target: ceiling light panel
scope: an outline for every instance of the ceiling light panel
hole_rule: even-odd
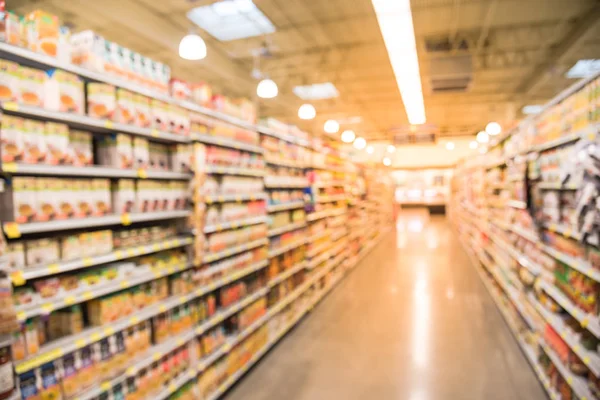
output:
[[[371,0],[373,4],[380,28],[401,95],[410,124],[422,124],[426,122],[426,118],[415,38],[410,4],[410,0]]]
[[[319,100],[333,98],[338,97],[339,93],[337,89],[333,83],[328,82],[309,85],[299,86],[293,87],[293,92],[300,98],[304,100]]]
[[[223,0],[211,5],[203,6],[194,8],[187,13],[187,17],[195,24],[220,41],[228,41],[258,36],[275,32],[275,28],[271,21],[256,7],[252,0]]]
[[[584,59],[577,61],[575,65],[566,73],[566,78],[584,78],[593,74],[600,72],[600,60],[594,59]]]

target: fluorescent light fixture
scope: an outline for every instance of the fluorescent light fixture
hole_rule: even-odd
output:
[[[341,140],[346,143],[351,143],[355,140],[356,136],[354,131],[350,130],[345,130],[341,135]]]
[[[383,164],[386,166],[390,166],[391,164],[391,159],[387,157],[383,158]]]
[[[476,139],[479,143],[488,143],[489,141],[489,137],[488,133],[484,131],[481,131],[477,134]]]
[[[476,149],[478,146],[478,142],[476,141],[471,141],[469,144],[469,148],[472,149]]]
[[[596,59],[582,59],[577,61],[573,67],[564,75],[568,78],[584,78],[593,74],[600,72],[600,60]]]
[[[304,100],[319,100],[333,98],[339,96],[339,93],[333,83],[329,82],[324,82],[326,83],[321,83],[301,86],[297,86],[293,88],[293,92],[299,97]]]
[[[538,114],[542,111],[543,107],[542,105],[527,105],[522,108],[522,113],[526,115],[531,115]]]
[[[378,20],[380,29],[384,40],[408,118],[410,124],[424,124],[426,119],[422,89],[412,15],[410,4],[410,0],[371,0]]]
[[[446,149],[449,150],[453,150],[455,148],[455,144],[452,142],[447,142],[446,145]]]
[[[206,45],[204,41],[200,36],[196,34],[190,33],[182,38],[179,44],[178,52],[180,57],[186,60],[200,60],[205,58],[207,54],[207,49]]]
[[[327,133],[332,133],[330,134],[336,133],[338,132],[340,127],[338,122],[334,120],[327,120],[324,125],[324,131]]]
[[[387,152],[390,153],[394,153],[396,151],[396,147],[395,146],[390,144],[390,145],[387,146]]]
[[[356,138],[353,144],[353,145],[356,149],[361,150],[365,148],[367,143],[365,139],[361,137],[357,137],[359,138]]]
[[[374,149],[373,146],[369,146],[366,148],[366,152],[369,154],[373,154],[374,153]]]
[[[278,94],[278,88],[276,83],[270,79],[264,79],[259,82],[257,89],[257,95],[262,98],[270,99],[276,97]]]
[[[314,107],[310,104],[303,104],[299,107],[298,114],[299,118],[305,120],[311,120],[315,118],[316,116],[316,111]]]
[[[495,136],[501,133],[502,131],[501,125],[496,122],[491,122],[487,124],[485,130],[490,136]]]
[[[187,17],[195,24],[220,41],[228,41],[258,36],[273,33],[276,29],[272,23],[256,6],[252,0],[222,0],[212,4],[194,8],[187,13]]]

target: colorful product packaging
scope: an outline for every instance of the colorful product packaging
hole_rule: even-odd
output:
[[[111,119],[115,113],[116,107],[116,90],[114,86],[100,83],[87,83],[87,112],[90,117],[105,119]]]

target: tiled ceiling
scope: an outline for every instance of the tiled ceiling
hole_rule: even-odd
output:
[[[263,47],[267,47],[269,55],[261,60],[259,68],[278,83],[281,93],[276,99],[260,101],[260,115],[275,117],[311,130],[322,131],[323,122],[330,118],[338,119],[361,116],[363,121],[351,127],[369,139],[385,139],[390,137],[390,129],[408,124],[404,109],[370,0],[257,0],[253,1],[277,28],[275,33],[262,37],[221,42],[200,31],[207,42],[209,56],[199,63],[178,59],[177,48],[180,39],[192,26],[185,13],[192,8],[216,2],[212,0],[68,0],[8,0],[8,7],[21,13],[40,8],[53,12],[78,30],[92,29],[109,39],[171,65],[175,76],[191,80],[206,80],[228,95],[254,97],[256,82],[251,76],[254,52]],[[564,78],[564,72],[580,58],[600,58],[600,3],[596,0],[411,0],[428,123],[435,124],[444,135],[473,134],[492,119],[508,124],[520,117],[519,111],[524,104],[542,103],[573,82]],[[432,93],[430,82],[431,68],[437,61],[455,55],[471,55],[473,68],[472,83],[465,92]],[[318,111],[317,119],[308,123],[299,120],[296,114],[301,100],[292,93],[293,86],[332,81],[340,93],[338,98],[313,102]],[[426,50],[426,41],[443,48],[444,43],[451,47],[435,54]]]

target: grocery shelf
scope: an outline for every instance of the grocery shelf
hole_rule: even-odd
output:
[[[312,248],[308,250],[307,249],[306,256],[311,259],[318,255],[322,253],[324,249],[329,249],[332,245],[333,240],[326,242],[315,248]]]
[[[333,181],[317,182],[313,183],[312,187],[319,188],[336,187],[345,186],[346,182],[342,180],[331,180]]]
[[[533,146],[532,151],[540,152],[552,149],[556,147],[562,146],[583,139],[594,140],[596,136],[597,126],[593,125],[580,130],[567,135],[564,135],[557,139],[549,141],[545,143]]]
[[[17,238],[23,235],[77,229],[83,229],[116,225],[129,225],[133,223],[183,218],[190,216],[190,210],[175,210],[173,211],[166,211],[142,213],[137,213],[84,218],[43,222],[35,222],[20,224],[5,222],[3,225],[3,229],[8,238]]]
[[[206,165],[205,170],[207,174],[235,175],[244,176],[251,176],[262,177],[265,173],[264,169],[260,168],[253,168],[231,167],[216,166],[210,165]]]
[[[205,134],[191,133],[190,138],[194,141],[201,142],[201,143],[214,145],[222,147],[232,148],[237,150],[250,152],[260,154],[264,153],[263,148],[257,145],[247,143],[233,139],[228,138],[215,135]]]
[[[538,265],[522,254],[516,250],[510,245],[506,243],[493,234],[489,234],[490,239],[504,250],[504,251],[521,265],[529,270],[533,274],[537,276],[541,273],[543,268]]]
[[[267,212],[270,213],[281,211],[296,209],[305,207],[305,205],[304,201],[296,201],[292,202],[274,205],[268,205],[267,208]]]
[[[570,184],[568,183],[563,185],[559,183],[543,182],[541,182],[536,185],[537,188],[549,190],[577,190],[579,189],[579,185],[575,184]]]
[[[324,218],[342,215],[346,213],[347,212],[346,208],[338,207],[334,208],[333,208],[311,213],[307,215],[307,221],[311,222]]]
[[[48,110],[36,107],[28,106],[11,102],[0,103],[0,107],[4,112],[25,117],[42,119],[45,121],[53,121],[67,124],[72,127],[93,131],[99,133],[125,133],[143,137],[156,141],[179,143],[189,143],[190,139],[183,135],[175,134],[154,129],[138,127],[133,125],[117,123],[112,121],[95,118],[80,114],[68,113]]]
[[[348,234],[347,230],[343,229],[344,230],[339,230],[337,234],[332,234],[331,239],[333,242],[337,241],[342,238],[348,235]]]
[[[279,274],[275,277],[270,280],[269,281],[267,285],[271,288],[284,281],[290,277],[294,275],[305,268],[305,262],[301,262],[297,263],[292,267]]]
[[[266,287],[237,302],[224,310],[221,310],[196,327],[168,339],[164,342],[153,346],[149,349],[141,356],[136,358],[127,368],[124,373],[113,379],[101,383],[85,391],[82,395],[77,397],[77,400],[89,400],[94,399],[107,390],[123,382],[130,376],[135,376],[138,371],[157,361],[177,348],[188,342],[198,335],[200,335],[252,303],[267,294]],[[189,373],[186,381],[193,378],[195,374]],[[175,389],[173,385],[169,388]]]
[[[540,338],[540,346],[548,356],[559,372],[579,399],[592,399],[596,398],[592,394],[587,383],[586,379],[571,372],[567,366],[565,366],[561,359],[549,345],[545,343],[544,339]]]
[[[600,271],[594,267],[587,261],[570,256],[552,248],[549,246],[542,243],[537,245],[548,254],[558,260],[566,264],[570,267],[599,282],[600,282]]]
[[[527,207],[526,203],[522,201],[516,200],[508,200],[506,204],[507,206],[519,209],[526,209]]]
[[[331,234],[331,232],[329,229],[325,229],[313,235],[308,238],[308,242],[312,242]],[[360,233],[356,233],[359,235],[360,235]]]
[[[270,188],[294,188],[303,189],[310,185],[309,184],[307,179],[302,177],[282,176],[271,176],[267,175],[269,176],[265,176],[264,181],[265,187]]]
[[[497,160],[490,163],[485,166],[486,169],[493,169],[499,167],[505,166],[506,164],[506,160],[502,159],[501,160]]]
[[[188,245],[193,242],[192,238],[187,236],[181,236],[145,245],[135,246],[118,249],[106,254],[96,256],[86,257],[69,261],[64,261],[46,265],[27,267],[22,269],[11,271],[10,275],[14,286],[18,286],[22,285],[28,280],[95,266],[126,259],[170,249],[176,248]]]
[[[344,194],[340,194],[338,195],[323,195],[315,196],[315,201],[318,203],[322,203],[333,202],[342,201],[346,200],[346,195]]]
[[[268,232],[268,236],[270,237],[279,235],[287,232],[306,227],[307,225],[305,221],[301,221],[299,222],[293,223],[282,227],[270,229]]]
[[[528,231],[524,229],[513,224],[514,225],[510,225],[509,229],[513,232],[522,237],[534,243],[538,243],[540,240],[538,236],[532,231]]]
[[[589,314],[581,310],[567,297],[556,287],[544,281],[539,282],[540,287],[574,318],[580,322],[581,326],[585,328],[598,338],[600,338],[600,322],[598,317],[592,314]]]
[[[305,147],[310,147],[310,142],[309,140],[296,137],[290,134],[282,133],[268,127],[259,124],[257,127],[258,132],[287,142]]]
[[[136,170],[99,166],[91,166],[83,167],[56,165],[37,164],[2,163],[2,172],[12,175],[49,176],[56,177],[92,177],[115,178],[128,178],[175,180],[190,180],[192,175],[188,173],[144,169],[142,168]]]
[[[208,234],[225,230],[236,229],[242,227],[260,224],[267,222],[267,216],[255,216],[257,217],[252,217],[234,221],[207,225],[204,228],[204,233]]]
[[[214,195],[208,195],[204,196],[204,201],[208,204],[214,203],[233,202],[251,201],[262,200],[266,200],[266,193],[240,193],[238,194]]]
[[[15,307],[17,317],[19,321],[24,321],[34,316],[50,314],[52,311],[94,299],[109,294],[113,293],[173,274],[194,267],[189,263],[172,266],[168,266],[160,269],[151,269],[146,273],[138,273],[139,276],[135,276],[117,279],[107,283],[88,287],[48,299],[43,299],[38,303],[24,305]]]
[[[204,256],[203,261],[205,263],[211,263],[218,260],[253,249],[257,247],[263,246],[268,244],[268,239],[264,238],[247,243],[229,248],[225,250],[215,253],[211,253]]]
[[[595,376],[600,376],[600,357],[596,351],[588,350],[580,344],[580,335],[578,335],[567,326],[561,317],[548,310],[531,294],[530,295],[530,302],[549,325],[556,331],[572,350],[590,369]]]
[[[115,86],[155,99],[171,104],[177,105],[190,111],[193,111],[216,119],[220,121],[232,124],[250,130],[256,130],[256,126],[248,123],[238,118],[213,110],[197,105],[188,101],[181,101],[173,98],[163,93],[158,92],[125,80],[102,73],[97,72],[68,63],[64,63],[53,57],[34,52],[24,48],[15,46],[0,42],[0,58],[9,60],[24,64],[42,68],[55,68],[70,72],[88,80],[105,83]]]
[[[306,166],[306,164],[302,162],[294,160],[282,158],[278,158],[267,156],[265,156],[265,162],[268,164],[286,167],[291,168],[297,168],[304,169]]]
[[[303,238],[292,243],[285,245],[281,246],[278,248],[269,250],[269,258],[272,258],[289,251],[305,244],[307,240]]]

